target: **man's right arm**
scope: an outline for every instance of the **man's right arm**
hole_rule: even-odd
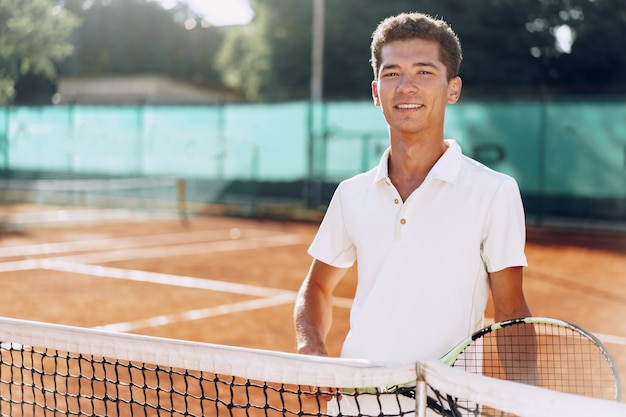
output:
[[[307,275],[297,295],[294,311],[294,320],[298,353],[322,356],[328,356],[325,341],[330,330],[332,322],[332,298],[334,290],[347,271],[347,268],[338,268],[314,259]]]

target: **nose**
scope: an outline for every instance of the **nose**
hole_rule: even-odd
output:
[[[398,84],[396,88],[397,92],[413,92],[417,90],[417,84],[411,74],[404,74],[400,76]]]

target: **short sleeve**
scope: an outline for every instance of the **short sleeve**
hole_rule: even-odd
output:
[[[496,192],[489,208],[483,232],[482,255],[488,272],[495,272],[509,267],[522,266],[527,266],[527,261],[524,251],[526,236],[525,218],[522,200],[517,183],[513,178],[507,177]]]
[[[343,268],[347,268],[353,265],[356,259],[356,250],[346,230],[342,201],[341,184],[335,192],[332,198],[327,211],[323,219],[319,229],[308,251],[311,256],[319,260],[332,266]]]

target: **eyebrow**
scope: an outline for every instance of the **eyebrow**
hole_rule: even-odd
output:
[[[433,68],[438,70],[440,69],[435,63],[428,61],[423,62],[419,61],[420,62],[416,62],[411,65],[412,68],[425,67]],[[400,68],[400,64],[389,64],[381,66],[380,70],[383,71],[387,70]]]
[[[438,67],[435,63],[429,61],[427,62],[417,62],[412,65],[412,67],[430,67],[432,68],[439,69],[439,65]]]

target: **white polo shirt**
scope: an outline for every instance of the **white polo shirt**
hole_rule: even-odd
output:
[[[494,171],[463,155],[458,144],[450,139],[449,147],[432,169],[420,187],[403,202],[388,176],[389,148],[384,154],[378,167],[344,181],[337,188],[318,232],[309,249],[310,255],[332,266],[349,268],[358,259],[358,285],[350,316],[350,331],[343,345],[341,356],[383,362],[405,363],[424,358],[439,358],[481,326],[489,292],[488,273],[514,266],[527,266],[524,250],[525,240],[525,220],[519,189],[513,178]]]

